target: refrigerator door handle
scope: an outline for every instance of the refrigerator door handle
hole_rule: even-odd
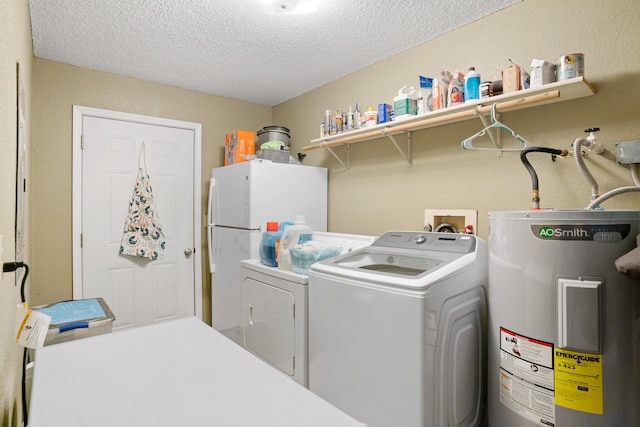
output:
[[[217,257],[214,256],[214,252],[217,252],[217,248],[219,247],[219,243],[216,237],[220,233],[215,233],[217,229],[228,229],[245,231],[250,232],[262,232],[262,227],[247,228],[231,226],[226,226],[215,224],[209,224],[207,228],[208,254],[210,273],[214,273],[216,269],[216,261]]]
[[[207,229],[208,254],[210,273],[214,273],[215,271],[215,266],[213,254],[214,249],[213,240],[214,226],[208,224]]]
[[[209,227],[215,227],[229,229],[247,231],[262,231],[262,227],[246,227],[228,226],[217,224],[213,224]]]
[[[215,265],[213,253],[215,248],[213,244],[214,222],[213,212],[214,204],[213,198],[214,200],[215,179],[212,177],[210,181],[209,188],[208,200],[207,213],[207,233],[208,253],[210,273],[215,273]]]
[[[214,204],[214,197],[215,183],[215,179],[211,178],[209,186],[208,200],[207,215],[207,226],[211,226],[215,223],[213,213],[214,206],[217,206],[217,204]]]

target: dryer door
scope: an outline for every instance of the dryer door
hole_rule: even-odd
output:
[[[250,278],[245,278],[244,287],[244,339],[245,347],[262,359],[279,369],[286,374],[292,377],[295,373],[295,323],[295,302],[294,295],[290,292]]]

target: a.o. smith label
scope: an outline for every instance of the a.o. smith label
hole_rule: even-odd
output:
[[[567,224],[558,225],[548,224],[534,224],[530,226],[532,232],[538,239],[545,240],[584,241],[593,241],[603,243],[616,243],[622,241],[630,234],[631,224],[605,224],[599,225]]]

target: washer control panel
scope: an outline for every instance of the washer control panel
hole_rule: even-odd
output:
[[[452,252],[461,254],[474,252],[476,247],[476,241],[477,237],[473,235],[448,233],[426,232],[392,231],[384,234],[375,241],[372,246],[419,250],[426,251]]]

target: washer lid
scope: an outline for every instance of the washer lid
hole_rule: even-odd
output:
[[[383,248],[371,246],[351,253],[331,259],[326,264],[335,267],[370,273],[407,278],[419,278],[446,264],[460,257],[460,254],[429,252],[417,254],[391,248]]]
[[[311,265],[311,275],[315,272],[351,278],[368,282],[415,289],[426,286],[445,277],[464,271],[476,260],[477,237],[469,235],[442,233],[391,232],[382,236],[370,246]]]

